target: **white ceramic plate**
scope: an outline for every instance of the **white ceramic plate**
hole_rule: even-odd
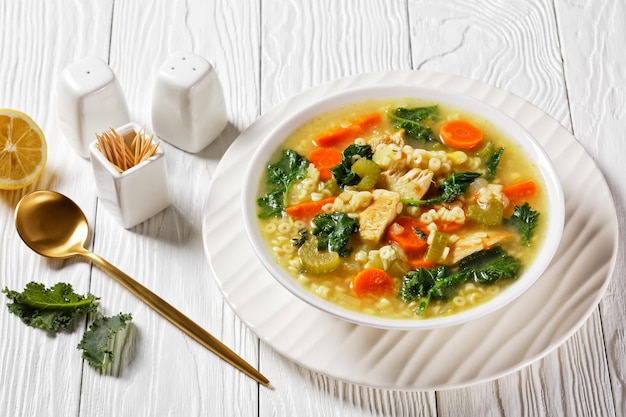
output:
[[[363,74],[334,81],[296,95],[261,117],[242,133],[225,154],[214,175],[203,219],[203,228],[205,251],[214,276],[226,299],[240,319],[263,341],[286,357],[312,370],[353,383],[388,389],[427,390],[455,388],[504,376],[542,357],[565,341],[584,323],[600,301],[613,271],[617,253],[618,229],[616,210],[607,184],[593,160],[571,134],[543,112],[514,95],[479,82],[451,75],[411,71],[398,71]],[[545,149],[558,171],[565,197],[565,225],[561,244],[552,262],[539,280],[522,296],[500,310],[468,323],[448,328],[416,331],[384,330],[352,324],[319,311],[292,295],[268,273],[257,258],[244,230],[240,202],[245,167],[261,138],[286,114],[302,109],[311,99],[355,87],[397,83],[442,87],[477,98],[500,109],[525,127]],[[593,190],[594,198],[590,199],[584,190]]]

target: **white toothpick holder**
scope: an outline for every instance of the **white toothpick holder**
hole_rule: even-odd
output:
[[[116,126],[120,126],[130,122],[130,115],[124,95],[118,80],[111,68],[103,61],[96,57],[89,57],[67,66],[61,73],[57,87],[57,103],[61,129],[70,144],[82,157],[86,158],[90,157],[89,144],[95,139],[95,135]]]
[[[226,126],[227,120],[224,97],[221,85],[212,65],[202,57],[189,52],[178,52],[169,57],[160,67],[156,76],[152,101],[152,127],[156,135],[161,139],[187,152],[196,153],[203,149],[216,139]]]
[[[125,228],[131,228],[160,212],[170,205],[170,198],[167,181],[166,159],[163,151],[160,146],[154,156],[120,173],[97,147],[97,140],[90,143],[91,162],[95,179],[97,195],[105,207],[116,220]],[[139,126],[133,122],[114,129],[129,145],[139,130]]]

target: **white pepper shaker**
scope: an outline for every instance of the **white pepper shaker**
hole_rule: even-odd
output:
[[[152,101],[152,129],[159,138],[185,151],[192,153],[198,152],[206,147],[216,139],[226,126],[227,121],[224,97],[221,85],[212,65],[205,59],[195,54],[188,52],[177,52],[168,58],[161,66],[158,71],[155,82]]]
[[[78,154],[85,158],[90,157],[89,146],[96,137],[95,135],[107,130],[112,127],[120,126],[130,122],[129,110],[121,87],[112,69],[98,57],[88,57],[67,66],[62,72],[58,81],[57,94],[58,111],[61,129],[70,144]]]

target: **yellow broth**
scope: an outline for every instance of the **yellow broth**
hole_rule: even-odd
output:
[[[366,242],[354,234],[350,241],[351,251],[349,256],[341,258],[340,266],[328,273],[313,274],[304,270],[294,241],[298,239],[300,230],[314,228],[309,220],[297,220],[284,213],[280,216],[258,220],[261,233],[275,260],[291,276],[309,291],[337,305],[347,309],[384,318],[405,319],[419,319],[449,315],[472,308],[491,299],[506,288],[513,280],[502,279],[490,285],[467,282],[458,286],[454,296],[446,300],[432,299],[421,316],[415,313],[421,300],[406,303],[397,296],[404,274],[413,268],[409,263],[410,258],[399,245],[387,239],[386,233],[379,243]],[[493,149],[504,148],[495,179],[489,183],[497,188],[523,181],[534,181],[537,186],[537,193],[524,199],[540,216],[530,246],[523,245],[518,235],[505,225],[487,226],[469,220],[465,213],[467,206],[476,203],[480,189],[485,187],[484,180],[473,183],[466,192],[451,203],[439,203],[429,206],[410,207],[401,203],[397,216],[412,216],[430,225],[430,232],[439,227],[434,222],[450,217],[459,222],[451,213],[459,214],[459,206],[465,216],[461,227],[448,233],[450,250],[462,236],[479,236],[486,231],[490,234],[507,233],[510,237],[496,243],[508,253],[519,259],[524,267],[531,263],[543,239],[545,219],[547,217],[543,183],[537,169],[517,145],[507,138],[487,120],[439,104],[438,120],[429,124],[436,137],[442,124],[449,120],[461,119],[470,121],[482,130],[485,144],[473,150],[454,149],[439,143],[427,145],[405,138],[399,160],[386,160],[378,152],[389,152],[389,145],[376,146],[373,159],[379,163],[384,171],[393,168],[401,171],[413,168],[429,169],[434,173],[430,193],[452,172],[485,172],[484,158],[479,157],[488,142]],[[331,111],[309,121],[291,134],[280,148],[294,150],[305,157],[317,146],[315,140],[325,133],[347,126],[364,115],[380,112],[380,122],[361,132],[353,141],[362,144],[399,133],[387,113],[399,107],[411,108],[438,104],[415,99],[395,99],[363,102]],[[368,202],[367,191],[355,191],[353,186],[342,189],[319,180],[319,172],[310,164],[305,178],[292,184],[288,194],[288,206],[337,196],[335,203],[325,206],[325,211],[343,211],[358,219]],[[352,286],[353,278],[366,267],[374,267],[385,270],[393,279],[395,293],[382,296],[357,296]],[[510,201],[504,212],[506,217],[511,215],[513,205]],[[442,258],[440,263],[455,267],[447,260]],[[269,163],[275,162],[280,156],[278,151]],[[495,194],[486,198],[504,198]]]

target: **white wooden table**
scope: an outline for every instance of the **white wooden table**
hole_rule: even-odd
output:
[[[22,191],[0,191],[0,287],[21,290],[28,281],[71,282],[79,293],[91,292],[101,297],[101,313],[132,312],[134,330],[119,362],[102,375],[82,362],[77,346],[82,330],[52,336],[25,326],[4,307],[0,308],[0,416],[535,416],[620,416],[626,414],[626,266],[622,244],[609,288],[598,308],[570,339],[544,358],[515,373],[487,383],[437,392],[398,392],[358,386],[321,375],[293,363],[257,339],[226,304],[209,269],[202,246],[202,215],[212,176],[223,154],[241,131],[280,102],[304,90],[330,80],[363,72],[407,69],[443,72],[479,80],[517,95],[541,109],[573,133],[598,164],[612,192],[622,230],[625,225],[626,185],[623,161],[626,156],[626,4],[621,0],[388,0],[290,0],[190,0],[183,2],[160,0],[3,0],[0,4],[0,107],[17,108],[31,115],[45,131],[49,146],[48,165],[41,179]],[[214,144],[196,154],[186,153],[164,143],[173,202],[169,209],[132,229],[123,230],[97,201],[90,164],[72,151],[60,130],[56,102],[56,83],[62,68],[86,56],[96,55],[112,66],[125,92],[133,120],[150,128],[151,91],[157,68],[171,53],[187,49],[212,61],[225,91],[230,124]],[[40,257],[23,245],[13,226],[13,209],[23,194],[38,189],[53,189],[72,197],[85,211],[94,230],[91,248],[176,306],[256,366],[272,381],[273,389],[262,388],[182,334],[101,272],[84,261],[51,261]]]

